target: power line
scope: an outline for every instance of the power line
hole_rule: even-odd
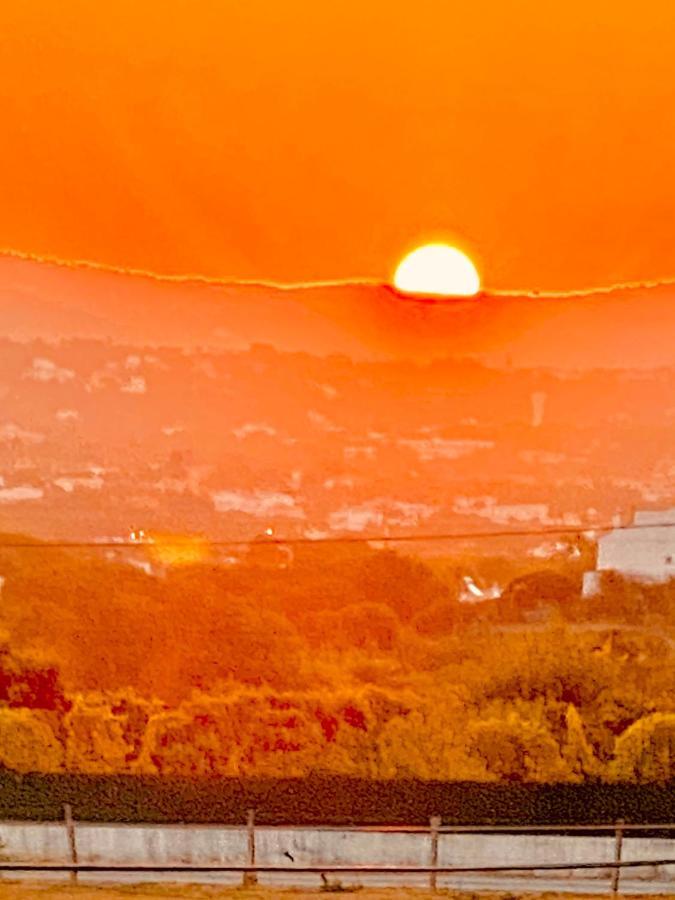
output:
[[[210,540],[197,537],[193,538],[162,540],[134,540],[130,539],[93,541],[0,541],[0,549],[45,550],[132,548],[146,547],[175,548],[189,549],[195,545],[214,548],[229,548],[259,546],[273,546],[401,543],[445,542],[524,537],[580,536],[591,532],[632,531],[675,527],[675,521],[664,523],[646,523],[615,525],[609,524],[578,526],[554,526],[536,529],[508,529],[485,531],[421,533],[406,535],[383,534],[311,537],[301,536],[288,538],[269,536],[246,539],[224,539]]]

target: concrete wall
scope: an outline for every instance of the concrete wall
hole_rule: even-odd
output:
[[[244,828],[212,826],[133,826],[78,823],[76,829],[79,859],[81,863],[104,864],[244,864],[247,859],[247,836]],[[256,828],[257,862],[262,865],[318,865],[337,864],[428,865],[430,860],[430,839],[428,834],[403,834],[385,830],[364,832],[302,828],[261,828]],[[476,866],[612,861],[614,852],[614,836],[600,837],[541,835],[535,836],[521,835],[441,834],[439,840],[439,865]],[[8,861],[43,863],[70,862],[65,825],[0,822],[0,840],[4,845],[2,852]],[[624,838],[623,860],[675,858],[675,833],[672,839]],[[675,880],[674,866],[628,870],[631,880],[644,879]],[[608,879],[610,870],[603,869],[574,873],[578,876]],[[570,878],[569,871],[541,872],[547,878]],[[294,863],[284,855],[286,850],[294,857]]]

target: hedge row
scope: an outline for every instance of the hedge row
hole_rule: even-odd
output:
[[[553,825],[600,824],[623,819],[636,824],[675,822],[675,785],[601,784],[490,784],[407,781],[372,781],[339,777],[296,780],[235,779],[199,780],[126,776],[19,775],[0,771],[0,820],[61,820],[64,804],[70,803],[77,821],[124,823],[183,823],[244,824],[248,809],[255,809],[258,824],[336,825],[427,824],[431,815],[440,815],[446,824]]]

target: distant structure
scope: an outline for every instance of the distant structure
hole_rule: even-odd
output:
[[[245,560],[250,565],[267,568],[286,569],[293,565],[294,555],[291,545],[279,543],[275,537],[273,528],[267,528],[263,534],[258,536],[248,546]]]
[[[599,591],[602,572],[615,572],[626,577],[653,582],[665,582],[675,577],[675,506],[665,510],[644,510],[635,512],[631,523],[615,529],[599,538],[596,570],[584,574],[583,587],[583,596],[592,596]]]
[[[462,583],[459,594],[459,601],[466,603],[478,603],[487,600],[499,599],[501,595],[501,590],[498,585],[494,585],[489,588],[485,588],[478,585],[471,576],[462,576]]]
[[[129,565],[144,572],[149,576],[162,576],[166,574],[166,568],[154,562],[149,558],[147,549],[148,545],[152,545],[155,541],[142,529],[130,529],[126,536],[109,536],[97,538],[96,542],[104,545],[103,557],[111,562]]]
[[[532,411],[531,426],[535,428],[540,427],[543,423],[545,406],[547,397],[546,392],[538,391],[531,394]]]

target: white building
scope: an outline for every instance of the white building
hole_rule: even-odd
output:
[[[619,527],[599,538],[596,571],[584,573],[583,595],[590,596],[598,590],[602,572],[616,572],[626,577],[655,582],[664,582],[675,577],[675,507],[664,510],[654,510],[636,511],[631,524]]]
[[[462,576],[462,586],[459,593],[459,601],[467,603],[476,603],[488,600],[500,599],[501,594],[501,589],[497,584],[489,588],[479,587],[471,576]]]

